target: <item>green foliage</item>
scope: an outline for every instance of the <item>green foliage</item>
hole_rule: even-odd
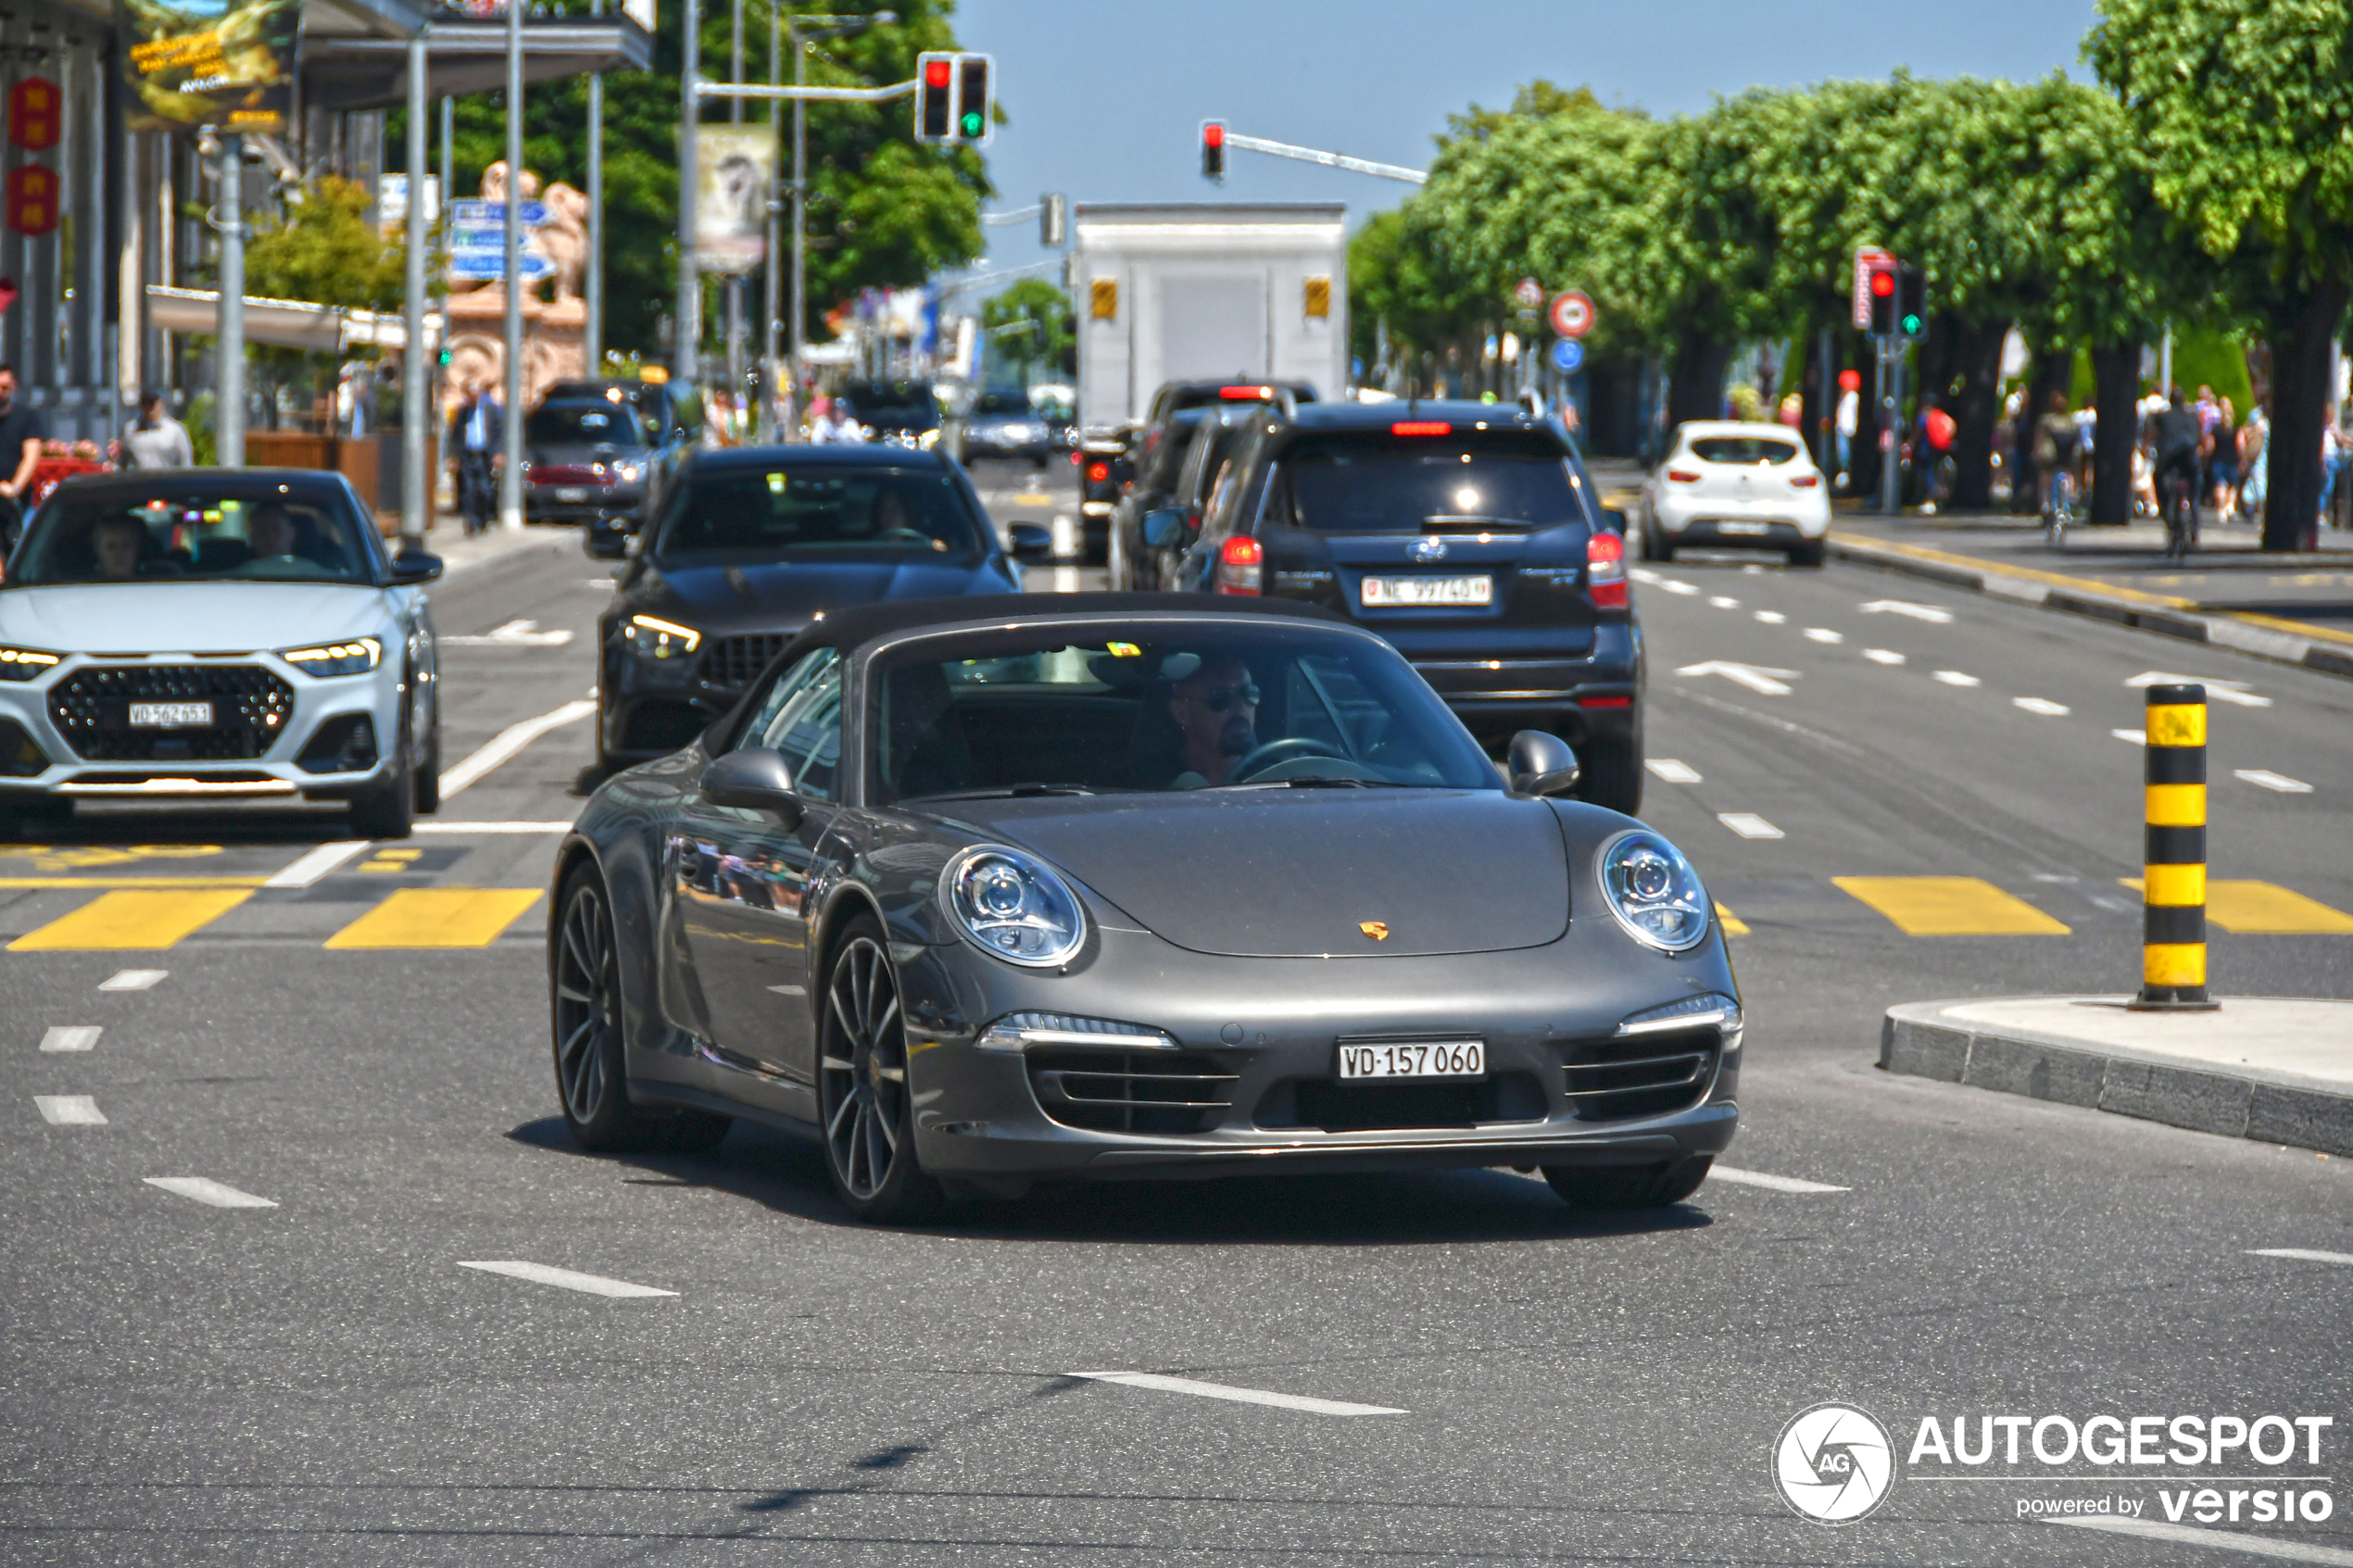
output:
[[[1056,370],[1063,365],[1076,342],[1075,312],[1071,300],[1061,288],[1042,278],[1023,279],[982,305],[981,324],[988,332],[988,358],[1018,368],[1026,384],[1035,366]]]
[[[823,313],[863,287],[914,287],[937,270],[963,264],[981,253],[980,204],[993,192],[977,152],[916,146],[908,103],[812,103],[806,110],[809,182],[807,291],[812,341],[825,339]],[[660,6],[653,70],[610,74],[605,79],[606,338],[611,346],[661,359],[659,321],[675,312],[678,152],[684,6]],[[888,0],[900,20],[854,36],[811,43],[806,77],[812,84],[875,85],[911,79],[918,52],[957,48],[946,0]],[[525,165],[543,179],[585,188],[587,81],[578,78],[531,88],[525,102]],[[483,169],[505,157],[503,94],[486,94],[456,101],[453,181],[460,196],[476,192]],[[699,39],[702,73],[720,81],[729,77],[730,9],[706,0]],[[745,0],[745,79],[765,82],[772,0]],[[392,167],[399,167],[406,145],[402,114],[393,114],[385,136]],[[833,14],[887,8],[871,1],[821,0],[805,10]],[[791,110],[779,105],[780,176],[789,176]],[[722,317],[706,300],[706,340],[715,347]],[[441,166],[436,108],[429,151],[431,170]],[[781,80],[791,81],[793,66],[788,37],[782,49]],[[724,120],[728,108],[716,102],[704,106],[705,121]],[[746,104],[746,121],[762,122],[770,106]],[[564,0],[563,9],[585,15],[586,0]]]
[[[325,175],[306,187],[303,201],[287,203],[281,215],[256,222],[245,250],[246,293],[254,295],[302,301],[337,307],[385,310],[398,308],[402,298],[405,245],[399,237],[385,237],[376,227],[376,194],[357,182]]]

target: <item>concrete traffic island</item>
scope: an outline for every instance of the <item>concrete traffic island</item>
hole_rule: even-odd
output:
[[[2225,997],[2215,1011],[2132,1011],[2128,996],[2052,996],[1963,999],[1903,1004],[1890,1009],[1883,1022],[1880,1066],[1889,1071],[2109,1111],[2215,1134],[2353,1155],[2353,1000]]]

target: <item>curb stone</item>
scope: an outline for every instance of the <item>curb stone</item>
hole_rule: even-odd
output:
[[[1996,1031],[1944,1017],[1944,1010],[1962,1002],[1906,1003],[1889,1009],[1883,1020],[1879,1065],[1882,1070],[2130,1116],[2218,1135],[2353,1156],[2353,1097],[2268,1075],[2239,1074],[2023,1032]]]
[[[2048,572],[1973,561],[1962,557],[1919,547],[1861,540],[1831,532],[1828,548],[1833,557],[2041,608],[2067,611],[2189,641],[2208,644],[2336,676],[2353,677],[2353,637],[2341,642],[2311,634],[2298,623],[2263,616],[2198,611],[2193,602],[2101,585]]]

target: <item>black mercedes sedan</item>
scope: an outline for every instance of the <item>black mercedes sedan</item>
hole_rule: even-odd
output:
[[[1740,997],[1712,903],[1692,866],[1665,836],[1621,814],[1564,798],[1578,764],[1556,735],[1529,731],[1513,743],[1508,780],[1387,642],[1314,607],[1101,594],[890,604],[826,614],[773,659],[735,711],[674,755],[620,774],[598,790],[558,853],[548,952],[554,1073],[571,1135],[589,1149],[710,1148],[737,1118],[817,1138],[841,1198],[868,1221],[912,1221],[959,1197],[1019,1195],[1036,1182],[1492,1166],[1539,1169],[1571,1204],[1603,1209],[1664,1206],[1693,1193],[1734,1133],[1742,1030]]]
[[[702,450],[692,455],[666,490],[657,521],[619,574],[617,593],[600,622],[598,758],[592,777],[675,750],[735,707],[746,687],[791,638],[826,611],[882,601],[1018,591],[1020,577],[963,470],[945,455],[904,447],[799,445]],[[1014,522],[1009,529],[1017,554],[1042,558],[1051,546],[1046,527]]]

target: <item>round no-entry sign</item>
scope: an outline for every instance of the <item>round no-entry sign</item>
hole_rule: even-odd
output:
[[[1592,301],[1581,292],[1573,290],[1555,295],[1549,309],[1550,323],[1557,333],[1566,338],[1580,338],[1588,333],[1594,324],[1596,314]]]

